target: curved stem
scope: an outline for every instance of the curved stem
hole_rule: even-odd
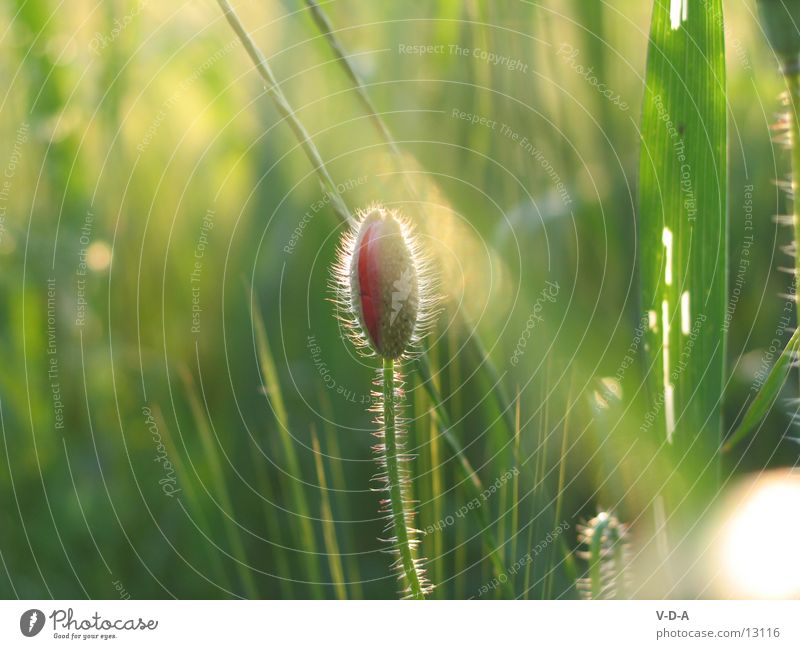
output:
[[[398,547],[402,568],[413,599],[424,599],[424,593],[413,558],[403,496],[399,464],[395,409],[394,382],[394,359],[383,359],[383,402],[385,455],[387,474],[387,487],[389,495],[390,512]]]
[[[246,52],[255,65],[256,69],[265,83],[265,89],[275,104],[280,114],[287,122],[318,176],[323,189],[330,197],[332,205],[338,214],[348,223],[354,223],[353,217],[343,200],[337,185],[330,175],[321,155],[281,90],[264,55],[258,48],[240,21],[238,16],[228,0],[217,0],[225,18],[243,45]]]

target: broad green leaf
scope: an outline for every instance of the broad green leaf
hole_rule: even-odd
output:
[[[649,403],[641,434],[654,436],[669,447],[684,478],[692,485],[697,477],[714,474],[722,430],[721,401],[723,391],[726,324],[727,223],[726,88],[722,0],[654,0],[641,134],[639,217],[640,233],[641,304],[650,324],[646,338]]]

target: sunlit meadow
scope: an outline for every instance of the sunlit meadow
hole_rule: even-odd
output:
[[[0,356],[0,594],[5,598],[527,598],[798,597],[798,564],[786,547],[798,534],[798,395],[792,161],[800,169],[793,98],[800,96],[793,33],[775,35],[769,14],[777,0],[731,0],[706,0],[375,3],[362,0],[197,2],[13,0],[0,4],[0,112]]]

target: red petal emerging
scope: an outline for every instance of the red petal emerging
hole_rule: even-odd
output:
[[[358,273],[361,309],[365,326],[376,347],[381,349],[379,313],[381,298],[379,237],[379,232],[381,221],[377,221],[367,226],[367,230],[363,233],[358,253]]]

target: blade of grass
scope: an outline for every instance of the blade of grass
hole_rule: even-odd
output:
[[[511,532],[510,561],[514,563],[517,559],[518,537],[520,533],[519,526],[519,503],[520,473],[519,468],[521,464],[520,446],[521,442],[521,411],[520,394],[518,388],[517,392],[515,406],[515,425],[514,448],[513,452],[514,456],[514,465],[517,469],[513,479],[512,487]],[[516,572],[513,577],[516,583]]]
[[[547,449],[549,436],[548,428],[546,427],[539,430],[539,442],[536,459],[536,479],[534,484],[538,485],[543,483],[547,475],[548,453]],[[549,507],[549,500],[545,497],[541,488],[538,492],[541,496],[539,505],[536,510],[535,515],[538,519],[546,520],[546,511]],[[537,579],[535,585],[540,585],[538,599],[545,599],[546,566],[542,566],[542,570]],[[547,531],[537,522],[536,529],[537,531],[536,535],[537,543]]]
[[[458,440],[453,433],[448,412],[443,406],[437,389],[430,376],[425,376],[426,364],[420,373],[423,386],[430,395],[434,405],[433,413],[437,422],[440,433],[448,443],[458,459],[457,465],[462,475],[462,484],[466,486],[468,493],[467,502],[477,498],[480,502],[481,494],[484,490],[482,481],[474,470]],[[492,563],[495,574],[498,578],[506,573],[504,561],[498,545],[492,533],[487,514],[481,507],[474,510],[478,518],[484,547]],[[502,590],[508,595],[514,596],[509,582],[505,581],[502,585]]]
[[[163,435],[170,459],[175,468],[180,486],[186,497],[189,508],[192,513],[198,520],[199,525],[208,535],[211,529],[210,525],[204,509],[200,505],[196,490],[173,438],[159,407],[153,405],[153,414]],[[223,583],[226,590],[232,591],[230,579],[221,561],[220,556],[211,545],[207,545],[209,562],[213,567],[213,571]]]
[[[741,422],[722,447],[722,452],[729,452],[750,433],[769,411],[776,399],[788,375],[800,347],[800,328],[796,328],[785,348],[771,369],[767,378],[746,412]]]
[[[538,431],[535,450],[531,458],[533,469],[533,483],[534,487],[540,483],[543,472],[540,468],[541,463],[540,458],[544,453],[544,447],[545,431],[549,423],[549,402],[547,398],[548,378],[550,374],[550,361],[548,358],[545,369],[545,379],[542,383],[540,400],[542,404],[540,410]],[[531,520],[527,524],[529,530],[526,551],[531,551],[534,541],[539,538],[538,533],[539,529],[538,514],[543,510],[543,505],[546,501],[541,490],[535,492],[532,499],[533,509]],[[529,595],[533,590],[532,580],[535,578],[538,561],[528,561],[525,566],[524,593],[526,598],[530,599]]]
[[[321,517],[323,521],[323,535],[332,578],[338,599],[347,600],[347,593],[337,540],[335,526],[329,498],[324,466],[319,443],[316,433],[312,427],[312,446],[317,474],[321,495]]]
[[[279,523],[275,508],[272,504],[272,497],[270,485],[260,450],[256,452],[248,452],[253,464],[262,504],[266,532],[265,536],[272,542],[271,550],[275,558],[275,565],[289,568],[290,564],[288,554],[285,548],[282,532],[282,527]],[[292,581],[288,579],[279,579],[278,582],[282,597],[292,599]]]
[[[705,500],[718,483],[726,338],[725,316],[727,296],[727,138],[726,89],[722,0],[683,4],[668,0],[654,0],[653,7],[641,132],[639,198],[641,305],[650,323],[647,333],[650,406],[648,415],[654,423],[650,433],[666,444],[681,475],[681,480],[698,486],[693,495]],[[693,494],[669,494],[665,487],[665,494],[690,503]]]
[[[329,45],[342,69],[353,85],[356,96],[380,137],[388,147],[397,164],[402,176],[405,187],[409,194],[414,200],[415,209],[421,209],[418,192],[408,173],[406,162],[389,129],[385,122],[378,113],[356,69],[351,65],[346,51],[335,34],[332,24],[323,10],[314,0],[305,0],[313,19],[319,30]]]
[[[269,502],[263,500],[264,521],[267,532],[267,537],[272,542],[270,551],[274,556],[276,566],[282,567],[286,570],[291,570],[291,564],[286,547],[292,547],[286,541],[275,507]],[[259,462],[260,454],[253,453],[253,462],[261,468],[257,476],[261,496],[270,493],[269,483],[263,470],[263,465]],[[291,599],[295,598],[294,592],[293,581],[287,578],[277,579],[281,598]],[[267,595],[271,599],[274,595]]]
[[[318,151],[303,125],[296,116],[291,106],[279,86],[266,59],[246,31],[228,0],[217,0],[220,7],[227,21],[242,43],[245,49],[265,83],[265,89],[275,104],[279,112],[291,128],[304,152],[309,159],[320,180],[324,192],[328,195],[335,210],[345,222],[353,223],[354,219],[343,200]]]
[[[322,598],[324,594],[321,582],[315,534],[310,515],[310,509],[302,483],[302,474],[292,435],[290,434],[289,421],[276,368],[270,349],[266,330],[257,305],[251,309],[255,332],[255,341],[259,367],[262,377],[264,390],[271,405],[278,425],[278,435],[288,467],[288,481],[293,503],[297,509],[294,518],[298,536],[306,550],[310,581],[315,582],[311,587],[316,597]]]
[[[468,544],[466,527],[462,525],[455,525],[453,528],[453,538],[454,550],[452,554],[453,560],[452,570],[450,574],[453,575],[452,582],[453,593],[464,593],[466,590],[467,576],[467,572],[464,567],[467,565],[467,548]]]
[[[323,10],[314,0],[306,0],[306,4],[309,8],[312,17],[320,32],[325,38],[341,67],[354,86],[357,97],[378,132],[390,148],[393,154],[401,158],[402,156],[388,128],[377,112],[358,73],[349,62],[348,54],[335,34],[332,24]]]
[[[440,448],[438,431],[434,417],[431,414],[428,428],[429,432],[429,444],[431,480],[430,487],[433,501],[431,514],[433,521],[437,522],[443,520],[443,485]],[[444,575],[442,562],[443,550],[443,538],[441,534],[434,535],[432,551],[433,561],[431,567],[434,583],[443,583]]]
[[[219,460],[219,455],[215,447],[212,434],[198,389],[190,372],[184,368],[182,374],[190,406],[204,451],[205,458],[210,470],[215,492],[224,510],[223,515],[223,522],[233,554],[236,560],[236,568],[247,596],[252,599],[258,599],[258,592],[251,572],[247,566],[246,555],[240,532],[231,519],[234,514],[232,503],[222,467]]]
[[[350,520],[350,505],[340,449],[338,443],[336,432],[331,424],[334,418],[333,408],[327,395],[320,391],[320,402],[323,414],[323,429],[325,433],[325,440],[330,459],[331,480],[337,495],[338,508],[343,519]],[[348,552],[345,556],[345,562],[351,596],[357,600],[363,598],[359,565],[356,556],[353,552]],[[347,531],[347,536],[350,542],[349,547],[356,547],[351,524]]]
[[[570,386],[567,393],[567,409],[565,413],[562,428],[562,441],[559,458],[559,464],[558,483],[554,515],[552,523],[552,530],[561,524],[562,507],[566,478],[566,460],[568,444],[570,416],[575,405],[572,401],[572,393],[574,374],[570,380]],[[544,599],[549,600],[552,594],[554,575],[553,566],[556,554],[556,544],[552,544],[547,550],[548,563],[547,570],[547,576],[545,584]]]
[[[479,364],[484,368],[486,376],[486,382],[492,386],[492,392],[507,432],[512,439],[516,429],[514,417],[514,404],[496,367],[476,331],[471,335],[467,340]]]

